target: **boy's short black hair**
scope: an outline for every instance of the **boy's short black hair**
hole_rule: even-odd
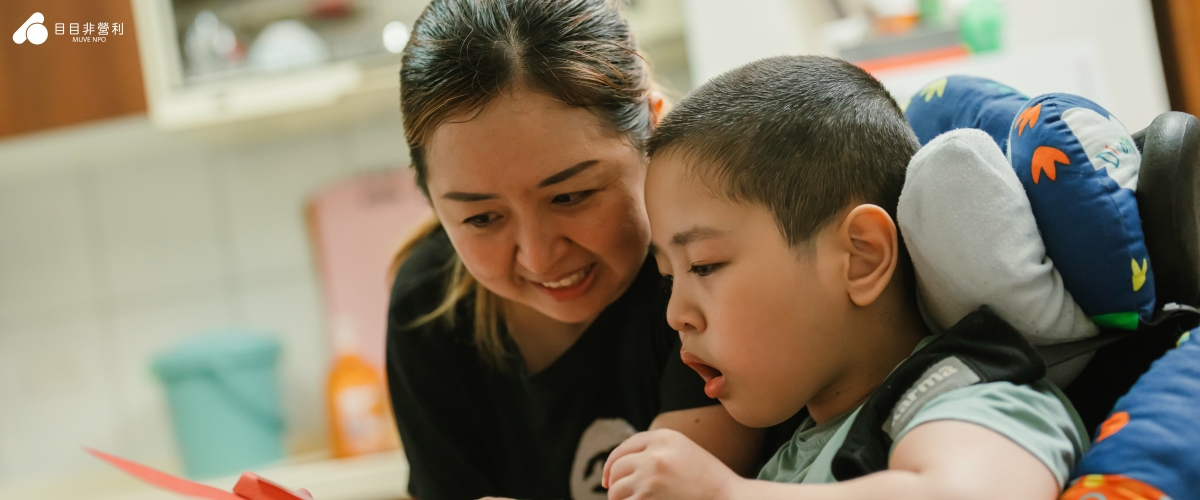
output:
[[[689,167],[719,194],[740,201],[759,203],[771,210],[789,245],[796,246],[809,239],[834,216],[853,202],[879,205],[895,219],[897,202],[903,185],[907,164],[920,145],[897,104],[880,82],[861,69],[843,60],[817,56],[782,56],[755,61],[714,78],[683,99],[660,124],[647,144],[649,155],[679,155],[693,165]]]

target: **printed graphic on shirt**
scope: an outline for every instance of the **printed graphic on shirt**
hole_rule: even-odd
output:
[[[603,500],[607,498],[607,490],[600,486],[604,465],[610,453],[622,442],[637,432],[626,420],[619,418],[595,420],[583,433],[577,449],[571,474],[571,495],[574,500]]]
[[[884,423],[883,430],[894,439],[897,433],[903,430],[920,409],[924,405],[937,396],[953,390],[968,386],[980,382],[980,377],[955,356],[950,356],[935,364],[925,371],[913,386],[903,396],[893,411],[891,418]]]

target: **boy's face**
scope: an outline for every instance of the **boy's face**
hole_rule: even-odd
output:
[[[838,382],[848,369],[844,361],[855,336],[846,334],[846,320],[853,306],[843,286],[847,265],[846,254],[837,252],[834,234],[837,224],[829,224],[810,240],[811,247],[793,248],[788,245],[771,212],[762,205],[729,201],[715,194],[673,154],[653,158],[646,183],[646,200],[656,261],[661,274],[674,276],[667,314],[670,325],[681,334],[684,361],[704,377],[708,396],[718,398],[736,420],[751,427],[771,426],[789,418],[807,404],[836,394]]]

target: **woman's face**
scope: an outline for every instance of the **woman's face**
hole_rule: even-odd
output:
[[[649,238],[649,226],[644,207],[644,156],[623,137],[606,126],[601,119],[585,108],[569,106],[539,92],[516,90],[499,95],[477,114],[449,120],[434,131],[427,145],[427,186],[432,203],[464,265],[483,286],[503,298],[522,304],[560,322],[575,323],[589,322],[626,290],[645,260]]]

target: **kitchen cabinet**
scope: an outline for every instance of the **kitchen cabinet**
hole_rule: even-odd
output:
[[[1200,116],[1200,3],[1193,0],[1152,0],[1158,37],[1165,75],[1172,109]]]
[[[399,52],[407,40],[409,28],[428,2],[423,0],[132,0],[134,16],[142,27],[141,52],[151,123],[163,130],[182,130],[234,124],[308,111],[313,122],[338,119],[340,113],[356,118],[356,113],[341,108],[363,108],[368,114],[395,101],[398,89]],[[346,106],[347,102],[366,103],[358,106]]]
[[[4,28],[4,40],[0,41],[0,138],[109,118],[144,113],[146,108],[133,14],[128,0],[4,0],[0,13],[0,27]],[[38,12],[42,17],[42,23],[26,23]],[[43,28],[46,38],[25,36],[38,33]]]

